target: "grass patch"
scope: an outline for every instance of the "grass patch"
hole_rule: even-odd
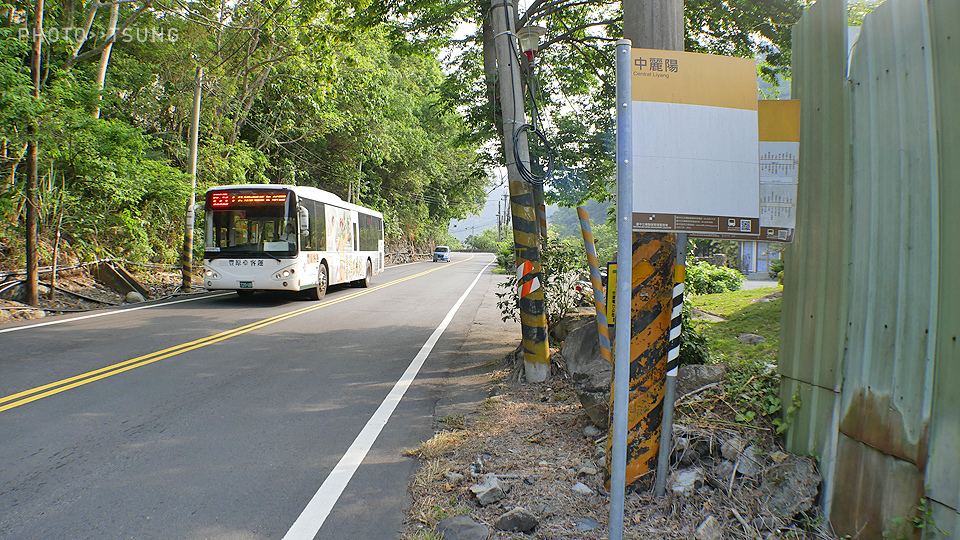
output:
[[[690,304],[698,309],[721,316],[728,319],[720,322],[694,321],[694,326],[707,340],[713,362],[735,365],[758,362],[776,363],[779,344],[781,308],[781,299],[777,298],[769,301],[757,302],[762,298],[780,290],[778,287],[765,288],[694,296],[690,296]],[[758,334],[766,340],[758,345],[749,345],[740,342],[737,338],[742,333]]]
[[[761,298],[781,290],[781,287],[765,287],[767,288],[749,289],[722,293],[698,295],[688,295],[689,301],[692,306],[704,311],[726,318]]]

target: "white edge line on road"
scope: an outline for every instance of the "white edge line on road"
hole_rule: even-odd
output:
[[[387,396],[336,465],[286,534],[282,540],[312,540],[319,531],[335,504],[367,454],[395,409],[422,367],[426,359],[460,307],[486,270],[493,262],[485,266],[440,323]]]
[[[4,333],[53,325],[71,322],[134,311],[156,307],[165,306],[203,299],[224,296],[233,293],[219,293],[221,294],[205,295],[168,302],[164,302],[116,310],[108,311],[53,321],[44,322],[30,325],[4,329],[0,329],[0,334]]]

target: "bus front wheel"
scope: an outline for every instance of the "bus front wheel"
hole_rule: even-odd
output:
[[[319,300],[324,297],[328,283],[328,271],[325,264],[321,264],[320,267],[318,277],[318,282],[315,287],[311,288],[306,292],[310,300]]]

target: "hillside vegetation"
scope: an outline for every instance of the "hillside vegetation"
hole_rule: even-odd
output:
[[[203,69],[197,180],[198,198],[208,186],[235,183],[278,183],[316,186],[385,213],[389,238],[415,240],[443,237],[450,218],[463,218],[483,201],[485,180],[475,147],[465,141],[466,124],[438,92],[445,75],[431,50],[411,48],[379,26],[362,26],[355,21],[346,2],[286,4],[273,2],[199,3],[152,2],[118,3],[116,39],[106,59],[104,49],[109,31],[110,5],[72,2],[46,2],[38,100],[32,96],[29,29],[34,23],[34,3],[5,4],[0,17],[0,262],[5,269],[23,266],[28,142],[34,132],[38,150],[38,212],[41,266],[49,263],[52,240],[62,228],[63,244],[82,258],[113,256],[141,262],[177,262],[190,186],[187,164],[190,117],[198,67]],[[98,83],[99,66],[106,67],[102,93]],[[86,40],[78,34],[92,17]]]

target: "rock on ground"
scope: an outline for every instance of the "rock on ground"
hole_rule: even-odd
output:
[[[812,459],[798,456],[789,456],[782,462],[764,471],[763,481],[760,489],[764,496],[767,509],[776,516],[784,518],[791,518],[797,513],[807,511],[811,508],[818,493],[821,476],[817,471]]]
[[[700,524],[695,533],[695,540],[720,540],[722,537],[722,527],[719,521],[712,515],[709,516]]]
[[[487,540],[490,535],[490,531],[488,527],[477,522],[467,516],[453,516],[443,520],[436,526],[437,530],[445,540]]]
[[[497,529],[504,531],[512,531],[529,532],[535,529],[539,525],[539,521],[535,515],[521,507],[516,507],[497,519],[494,525]]]
[[[502,486],[495,474],[489,473],[483,476],[480,483],[475,485],[470,488],[475,495],[480,506],[486,506],[502,500],[505,494]]]

